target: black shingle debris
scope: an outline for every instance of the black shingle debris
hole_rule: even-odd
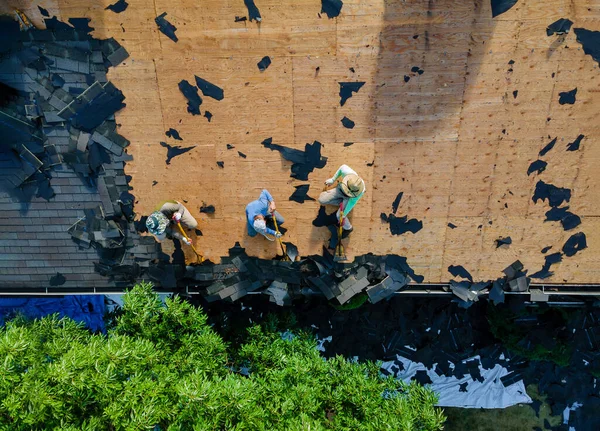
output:
[[[581,218],[577,215],[569,211],[569,206],[564,207],[554,207],[545,213],[546,217],[545,221],[560,221],[563,228],[566,231],[573,229],[581,224]]]
[[[545,262],[541,270],[535,273],[530,275],[531,278],[541,279],[545,279],[550,277],[555,274],[549,270],[552,265],[558,263],[562,261],[562,253],[559,252],[544,256]]]
[[[188,104],[187,111],[193,115],[200,115],[200,111],[199,107],[202,103],[202,100],[198,93],[198,88],[190,84],[187,80],[183,80],[179,82],[178,86],[182,94],[187,98]]]
[[[231,144],[226,144],[227,151],[228,150],[230,150],[235,148],[236,147]]]
[[[340,98],[340,106],[344,105],[348,99],[352,97],[353,93],[356,93],[364,86],[365,82],[339,82],[340,88],[339,94]]]
[[[176,129],[170,128],[169,130],[165,132],[165,134],[166,136],[176,140],[183,140],[180,135],[178,131]]]
[[[271,60],[269,56],[264,56],[257,64],[258,69],[262,72],[264,72],[271,64]]]
[[[528,168],[527,173],[528,176],[535,172],[538,174],[542,173],[546,168],[547,166],[547,162],[539,159],[533,162],[532,162]]]
[[[235,16],[235,22],[242,22],[247,21],[247,17],[245,16]]]
[[[493,282],[492,287],[489,292],[489,297],[488,295],[489,300],[493,302],[495,306],[501,303],[504,303],[505,297],[504,282],[501,278]]]
[[[112,4],[105,8],[106,10],[110,10],[116,13],[120,13],[126,10],[129,4],[124,0],[118,0],[116,3]]]
[[[314,201],[315,199],[307,195],[310,185],[308,184],[304,184],[306,185],[295,186],[295,190],[291,196],[289,198],[290,201],[294,201],[299,203],[303,203],[308,200],[309,201]]]
[[[316,140],[311,144],[306,143],[304,151],[298,150],[272,143],[272,138],[267,138],[261,144],[273,151],[279,151],[284,159],[292,162],[291,173],[290,177],[305,181],[308,180],[308,175],[316,168],[321,169],[326,165],[327,161],[326,157],[321,156],[321,150],[322,144]]]
[[[210,214],[214,214],[215,212],[215,206],[213,205],[206,205],[204,202],[203,204],[200,208],[200,213]]]
[[[406,83],[410,81],[410,76],[408,75],[404,75],[403,79],[405,83]]]
[[[224,168],[224,161],[218,161],[216,162],[217,164],[220,168]]]
[[[389,223],[390,227],[390,232],[394,235],[401,235],[408,232],[416,233],[422,229],[423,225],[422,221],[413,218],[408,220],[408,216],[397,217],[393,214],[386,215],[385,213],[381,213],[380,217],[383,222]]]
[[[56,275],[52,276],[49,281],[50,286],[54,287],[63,285],[66,283],[66,279],[64,275],[58,272],[57,271]]]
[[[48,10],[38,5],[38,10],[39,8],[40,14],[44,17],[50,17]]]
[[[399,192],[394,200],[392,204],[392,213],[396,213],[400,204],[401,200],[403,196],[403,192]]]
[[[458,277],[466,279],[472,282],[473,282],[473,279],[471,274],[461,265],[449,265],[448,270],[454,277]]]
[[[165,148],[167,148],[166,163],[167,165],[170,164],[171,160],[175,157],[179,156],[195,148],[195,146],[188,147],[172,146],[164,142],[160,142],[160,145]]]
[[[548,246],[544,247],[541,251],[541,253],[545,254],[546,253],[551,249],[552,249],[552,246]]]
[[[458,227],[452,223],[448,223],[447,226],[452,229],[454,229]]]
[[[343,6],[342,0],[321,0],[322,6],[321,13],[325,13],[328,17],[330,19],[337,17],[340,13]]]
[[[218,101],[223,100],[224,96],[224,92],[223,89],[195,75],[196,85],[200,90],[204,96],[213,98]]]
[[[567,151],[574,151],[579,150],[581,141],[585,136],[582,134],[581,134],[572,142],[567,144]]]
[[[355,122],[344,116],[341,120],[341,122],[344,127],[349,129],[353,129],[355,126]]]
[[[573,104],[576,102],[576,98],[577,88],[574,89],[569,91],[563,92],[559,92],[559,103],[560,105],[569,104]]]
[[[512,240],[511,237],[506,237],[504,238],[500,238],[495,240],[496,249],[497,248],[498,248],[505,245],[509,245],[512,244]]]
[[[342,145],[345,147],[348,147],[354,144],[353,142],[346,142]]]
[[[248,14],[249,18],[250,21],[254,21],[261,22],[262,18],[259,10],[256,5],[255,6],[254,0],[244,0],[244,4],[245,4],[248,10]],[[237,16],[236,18],[236,23],[237,21]]]
[[[584,249],[587,248],[587,243],[585,234],[583,232],[579,232],[574,234],[567,240],[563,246],[562,250],[564,254],[568,257],[574,256],[575,254]]]
[[[289,258],[291,262],[295,262],[299,256],[298,249],[293,243],[289,242],[283,242],[284,245],[286,250],[286,253]]]
[[[164,12],[154,19],[160,31],[169,38],[175,42],[179,42],[175,32],[178,28],[169,22],[165,17],[168,13]]]
[[[557,138],[553,138],[539,153],[540,158],[541,157],[547,154],[555,145],[557,141]]]
[[[332,225],[337,225],[338,223],[337,214],[336,216],[337,210],[334,210],[331,214],[327,214],[325,206],[320,206],[318,212],[317,217],[313,220],[312,224],[316,227],[324,227]]]
[[[499,15],[504,13],[509,10],[516,4],[518,0],[491,0],[492,13],[492,17],[495,17]]]
[[[411,72],[416,73],[419,75],[422,75],[424,72],[424,70],[417,66],[413,66],[411,69]]]
[[[516,99],[518,95],[518,90],[515,90],[511,93],[513,94],[513,98]]]
[[[570,30],[573,23],[571,20],[565,18],[561,18],[549,25],[546,29],[547,36],[551,36],[555,34],[558,35],[568,34]]]
[[[213,115],[210,111],[206,110],[204,112],[204,117],[207,118],[208,122],[211,122],[211,120],[213,116]]]
[[[576,35],[576,40],[582,45],[584,53],[591,56],[594,60],[600,64],[600,31],[593,31],[582,28],[575,28],[574,31]]]
[[[247,155],[239,151],[238,152],[239,157],[246,159],[247,157]]]
[[[548,184],[540,180],[536,184],[535,192],[532,198],[535,204],[539,200],[543,201],[547,199],[550,206],[552,207],[556,207],[560,206],[563,202],[569,202],[571,197],[571,189],[565,188],[557,187],[551,184]]]

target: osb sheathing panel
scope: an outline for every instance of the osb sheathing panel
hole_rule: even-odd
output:
[[[502,269],[518,258],[533,272],[543,265],[542,247],[551,246],[558,252],[571,233],[584,231],[589,248],[553,267],[552,282],[599,282],[600,214],[599,66],[584,53],[573,32],[563,38],[545,36],[545,27],[560,17],[569,17],[575,26],[600,31],[600,5],[591,0],[521,0],[511,10],[492,20],[489,2],[347,0],[337,20],[319,16],[320,0],[255,0],[263,17],[262,23],[234,22],[234,17],[248,15],[242,1],[158,0],[149,6],[147,0],[128,0],[129,8],[119,15],[104,9],[110,1],[57,0],[38,2],[60,18],[88,16],[97,37],[115,37],[132,56],[108,75],[126,95],[127,107],[117,115],[121,133],[131,141],[129,152],[135,160],[127,165],[139,215],[150,213],[162,199],[181,199],[199,220],[203,236],[196,238],[198,249],[214,261],[238,240],[252,255],[273,256],[277,244],[245,235],[244,206],[266,188],[271,191],[289,230],[284,238],[296,244],[303,255],[318,253],[329,235],[327,229],[311,226],[319,205],[314,200],[299,204],[288,200],[296,185],[309,183],[309,196],[317,198],[325,181],[344,162],[364,176],[368,192],[350,216],[355,228],[346,246],[348,257],[369,252],[402,254],[429,283],[449,280],[448,265],[464,265],[476,279],[496,278]],[[306,182],[290,179],[290,163],[259,144],[269,136],[277,143],[302,150],[306,142],[321,141],[328,163],[324,170],[315,170]],[[572,189],[571,210],[582,217],[581,227],[565,233],[558,222],[543,222],[549,205],[531,200],[538,179]],[[186,102],[176,85],[183,78],[193,83],[196,74],[224,88],[225,100],[204,99],[201,109],[213,113],[212,121],[186,113]],[[423,230],[393,237],[379,214],[391,212],[391,204],[399,192],[405,193],[396,215],[423,220]],[[555,148],[543,158],[549,163],[545,173],[526,176],[527,167],[554,136],[558,138]],[[157,31],[153,17],[163,12],[177,28],[178,44]],[[338,94],[340,81],[366,81],[364,87],[341,107]],[[158,145],[161,140],[195,149],[165,165],[166,150]],[[575,105],[558,105],[558,93],[578,87]],[[39,12],[27,2],[7,2],[22,8],[38,24]],[[567,152],[565,146],[580,134],[586,135],[578,152]],[[255,64],[265,55],[271,56],[273,64],[262,74]],[[217,213],[207,216],[198,212],[202,202],[215,205]],[[178,129],[184,141],[170,140],[163,134],[170,127]],[[512,246],[496,248],[495,239],[511,236]],[[354,130],[345,129],[340,121],[344,115],[356,122]],[[413,65],[424,70],[422,76],[411,72]],[[173,250],[168,240],[163,248]],[[224,161],[223,170],[215,162]]]

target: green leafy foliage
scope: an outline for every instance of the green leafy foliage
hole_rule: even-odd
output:
[[[208,324],[203,312],[178,298],[170,299],[163,305],[149,284],[137,285],[125,295],[123,309],[117,313],[106,335],[92,334],[80,324],[56,315],[32,321],[16,318],[0,329],[0,430],[95,430],[173,430],[440,430],[444,421],[442,411],[435,407],[436,396],[430,389],[380,376],[378,364],[350,362],[341,357],[325,360],[318,352],[314,338],[305,333],[283,339],[274,329],[278,325],[275,321],[248,329],[244,342],[234,349],[224,343],[222,339]]]

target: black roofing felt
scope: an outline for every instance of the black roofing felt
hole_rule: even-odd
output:
[[[321,12],[327,15],[329,19],[337,17],[340,13],[343,6],[342,0],[321,0],[322,5]]]
[[[249,20],[252,21],[256,21],[260,22],[262,19],[260,12],[256,5],[255,6],[254,0],[244,0],[244,4],[245,4],[248,10]],[[237,18],[236,16],[236,20],[237,22]]]
[[[567,144],[567,151],[574,151],[579,150],[581,141],[585,136],[582,134],[581,134],[572,142]]]
[[[329,214],[327,212],[326,207],[321,205],[319,208],[317,216],[312,222],[313,226],[318,227],[324,227],[338,224],[337,214],[337,210],[333,210],[333,212]]]
[[[45,17],[50,17],[48,10],[38,5],[38,9],[39,9],[41,15]]]
[[[396,213],[400,204],[401,200],[403,196],[403,192],[399,192],[394,200],[392,204],[392,213]]]
[[[493,17],[495,17],[504,13],[509,10],[516,4],[518,0],[491,0],[492,16]]]
[[[566,230],[570,230],[576,227],[581,224],[581,218],[568,210],[569,206],[564,207],[554,207],[545,213],[546,217],[545,221],[560,221],[565,231]]]
[[[195,75],[196,86],[200,89],[204,96],[210,97],[219,101],[224,99],[224,93],[223,89],[214,84],[213,84],[206,80]]]
[[[192,85],[186,80],[183,80],[179,82],[178,86],[181,92],[187,99],[188,103],[187,111],[193,115],[200,115],[200,111],[199,106],[202,104],[202,100],[198,93],[198,88]]]
[[[543,248],[542,247],[541,253],[545,254],[546,253],[551,249],[552,249],[553,246],[547,246]]]
[[[532,199],[536,204],[538,200],[548,200],[549,205],[552,207],[556,207],[560,206],[564,202],[569,202],[571,197],[571,190],[567,188],[557,187],[551,184],[548,184],[541,180],[536,183],[535,191]]]
[[[60,286],[64,285],[66,283],[66,279],[64,275],[58,272],[54,276],[50,278],[49,283],[49,285],[53,287]]]
[[[555,145],[557,141],[557,138],[553,138],[539,153],[540,158],[541,157],[547,154]]]
[[[106,10],[110,10],[116,13],[120,13],[126,10],[129,4],[124,0],[118,0],[116,3],[112,4],[105,8]]]
[[[600,64],[600,31],[593,31],[582,28],[575,28],[574,31],[576,35],[576,39],[582,46],[585,54],[590,55],[594,60]]]
[[[290,201],[294,201],[299,203],[303,203],[308,200],[309,201],[314,201],[315,199],[307,195],[308,191],[309,191],[310,185],[306,184],[304,185],[295,186],[295,190],[291,196],[289,198]]]
[[[535,273],[530,275],[531,278],[541,279],[545,279],[550,277],[555,274],[549,270],[552,265],[558,263],[562,261],[562,253],[558,252],[545,256],[545,262],[541,270]]]
[[[235,16],[234,22],[242,22],[247,21],[247,17],[245,16]]]
[[[574,256],[578,252],[586,248],[587,248],[587,243],[585,234],[583,232],[579,232],[574,234],[567,240],[563,246],[562,250],[564,254],[568,257]]]
[[[258,69],[262,72],[264,72],[271,64],[271,60],[269,56],[264,56],[257,64]]]
[[[355,143],[351,142],[346,142],[342,145],[345,147],[348,147],[353,145]]]
[[[547,36],[551,36],[555,34],[558,35],[569,33],[570,30],[573,23],[571,20],[565,18],[561,18],[549,25],[546,29]]]
[[[528,176],[535,172],[538,174],[542,173],[546,168],[548,163],[542,160],[537,160],[533,162],[532,162],[528,168],[527,173]]]
[[[506,237],[504,238],[500,238],[495,240],[496,249],[497,248],[498,248],[505,245],[509,245],[512,244],[512,240],[511,237]]]
[[[173,25],[164,17],[168,14],[165,12],[154,19],[160,31],[169,38],[175,42],[178,42],[178,38],[175,33],[178,28]]]
[[[389,223],[390,227],[390,232],[394,235],[401,235],[408,232],[416,233],[422,229],[423,225],[422,221],[413,218],[408,220],[408,216],[397,217],[393,214],[386,215],[385,213],[381,213],[380,217],[383,222]]]
[[[518,95],[518,90],[515,90],[511,93],[513,94],[513,98],[516,99]]]
[[[168,144],[165,142],[160,142],[160,145],[165,148],[167,148],[166,163],[167,165],[170,164],[171,160],[175,157],[179,156],[187,152],[192,150],[195,146],[188,147],[172,146]]]
[[[213,116],[213,115],[210,111],[206,110],[205,109],[203,117],[207,118],[208,122],[211,122],[211,120]]]
[[[207,205],[203,203],[203,204],[200,208],[200,213],[210,214],[214,214],[215,212],[215,206],[213,205]]]
[[[576,98],[577,88],[574,89],[569,91],[563,92],[559,92],[559,104],[563,105],[566,104],[573,104],[576,102]]]
[[[341,122],[344,127],[349,129],[353,129],[355,126],[355,122],[344,116],[341,120]]]
[[[448,223],[447,226],[452,229],[454,229],[458,227],[452,223]]]
[[[461,265],[451,265],[448,267],[448,271],[455,277],[459,277],[470,280],[473,283],[473,279],[471,274]]]
[[[339,82],[340,88],[339,94],[340,98],[340,106],[344,106],[347,100],[352,97],[353,93],[356,93],[364,86],[365,82]]]
[[[246,159],[247,157],[247,155],[239,151],[238,152],[239,157]]]
[[[274,151],[279,151],[284,159],[293,162],[291,169],[291,177],[300,180],[308,181],[308,175],[316,168],[321,169],[326,165],[327,161],[326,157],[321,156],[321,150],[322,144],[316,140],[311,144],[306,143],[304,151],[298,150],[272,143],[272,138],[267,138],[262,143],[262,145]]]
[[[165,134],[166,136],[176,140],[183,140],[177,130],[172,128],[169,128],[169,130],[165,132]]]

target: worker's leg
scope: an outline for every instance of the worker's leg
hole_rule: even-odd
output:
[[[184,211],[182,215],[181,222],[183,226],[189,229],[195,229],[198,225],[198,224],[197,220],[193,217],[188,209],[184,206]]]
[[[353,227],[349,219],[348,214],[345,218],[344,216],[343,225],[344,226],[342,226],[344,230],[352,230],[353,228]],[[340,210],[338,210],[336,214],[339,221],[340,214]],[[346,202],[344,202],[344,207],[346,204]]]
[[[326,191],[322,192],[319,197],[318,200],[321,205],[334,205],[339,206],[342,201],[344,200],[345,196],[341,190],[339,190],[339,187],[334,187],[336,188]]]

